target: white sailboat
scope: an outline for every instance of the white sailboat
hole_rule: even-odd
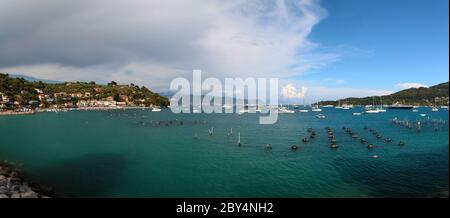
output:
[[[334,108],[338,109],[342,109],[344,107],[341,106],[341,102],[339,99],[338,104],[339,105]]]
[[[381,95],[380,97],[380,105],[378,109],[376,109],[380,112],[386,112],[386,109],[383,108],[382,99]]]
[[[159,112],[162,110],[160,108],[154,107],[152,108],[152,112]]]
[[[434,101],[434,105],[431,109],[432,112],[437,112],[439,110],[437,106],[436,105],[436,98]]]
[[[370,107],[364,112],[371,114],[379,113],[379,110],[376,108],[374,108],[375,102],[374,98],[373,97],[373,102],[371,107]]]
[[[305,100],[304,98],[303,101],[303,109],[300,109],[299,112],[302,113],[306,113],[310,111],[306,109]]]
[[[312,107],[311,111],[316,112],[320,112],[323,110],[319,107],[319,103],[318,101],[315,105],[315,106]]]

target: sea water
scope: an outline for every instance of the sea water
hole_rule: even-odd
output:
[[[54,187],[56,197],[448,197],[449,155],[448,111],[431,112],[430,108],[420,108],[419,114],[408,110],[389,110],[384,113],[355,116],[351,114],[362,109],[345,110],[323,108],[324,119],[317,119],[314,113],[279,114],[278,122],[273,125],[258,125],[259,114],[174,114],[168,109],[158,112],[142,110],[76,111],[60,113],[40,113],[33,115],[0,117],[0,160],[5,160],[18,166],[27,180]],[[422,122],[422,128],[420,132],[397,125],[393,125],[391,121],[395,116],[399,119]],[[375,149],[369,149],[344,131],[342,127],[348,127],[374,145]],[[324,127],[333,128],[339,148],[331,150]],[[364,126],[374,129],[382,135],[393,140],[390,144],[374,137]],[[317,137],[304,144],[301,139],[308,136],[307,128],[315,128]],[[236,145],[238,132],[241,136],[241,146]],[[440,121],[437,131],[431,121]],[[289,148],[295,144],[300,148],[294,152]],[[398,146],[398,141],[404,141],[406,146]],[[214,127],[214,135],[207,133]],[[273,149],[265,149],[268,143]],[[420,113],[427,113],[421,118]],[[232,127],[234,134],[229,134]]]

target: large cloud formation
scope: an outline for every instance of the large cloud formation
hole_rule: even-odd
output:
[[[222,78],[230,76],[248,77],[246,76],[288,78],[337,60],[339,55],[331,53],[319,53],[317,48],[321,46],[307,39],[314,26],[326,16],[326,11],[320,7],[320,2],[313,0],[235,0],[231,1],[213,0],[134,0],[120,1],[98,0],[42,0],[38,1],[22,0],[0,0],[0,72],[19,73],[45,79],[97,81],[102,82],[113,80],[143,84],[157,90],[168,89],[170,80],[178,76],[189,77],[192,69],[202,69],[207,75]]]

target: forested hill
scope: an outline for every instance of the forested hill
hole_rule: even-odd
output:
[[[14,78],[6,74],[0,73],[0,97],[5,98],[2,103],[6,105],[10,103],[16,102],[20,104],[19,106],[25,106],[34,101],[40,101],[45,104],[50,103],[51,102],[46,100],[53,100],[52,104],[76,103],[80,100],[100,100],[109,98],[118,101],[126,101],[128,105],[149,105],[166,106],[170,103],[167,98],[153,92],[144,86],[139,86],[134,84],[120,85],[113,81],[107,84],[97,84],[94,82],[73,82],[47,83],[40,81],[30,81],[23,78]],[[39,95],[44,95],[45,99],[39,99]],[[57,98],[56,96],[62,96],[61,98]],[[8,102],[4,102],[6,98]]]
[[[319,104],[325,105],[329,104],[334,105],[338,105],[340,100],[341,104],[366,105],[371,105],[375,99],[376,105],[381,103],[389,105],[398,102],[404,104],[418,105],[427,106],[436,104],[439,105],[449,105],[449,82],[445,82],[434,86],[429,87],[411,88],[400,91],[389,95],[381,96],[371,96],[360,98],[354,98],[352,97],[343,99],[336,101],[323,101]]]

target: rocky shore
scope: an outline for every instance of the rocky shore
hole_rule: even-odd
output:
[[[36,184],[30,183],[25,181],[20,177],[18,172],[5,164],[0,164],[0,198],[47,198],[51,197],[53,192],[51,188],[41,186]]]

